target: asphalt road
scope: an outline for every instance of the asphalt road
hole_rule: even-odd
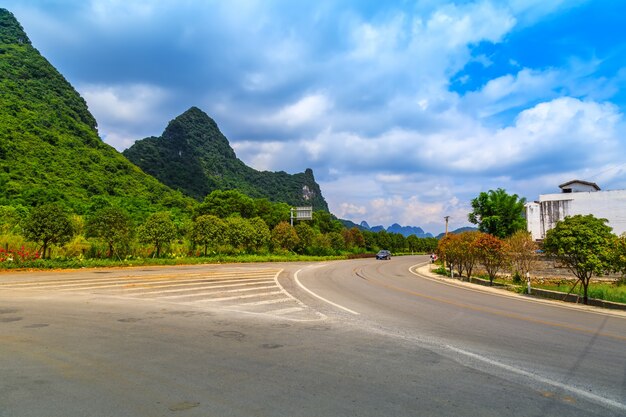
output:
[[[361,260],[313,264],[214,265],[190,267],[44,273],[0,274],[0,416],[406,416],[626,416],[626,316],[509,296],[450,284],[411,272],[410,267],[425,261],[427,257],[396,257],[389,261]]]

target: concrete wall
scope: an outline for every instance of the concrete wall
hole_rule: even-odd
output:
[[[571,189],[571,192],[575,193],[582,192],[597,192],[596,188],[590,185],[589,185],[576,182],[564,187],[564,189]]]
[[[618,190],[614,191],[606,191],[548,194],[539,196],[539,221],[535,213],[536,207],[529,208],[532,203],[527,204],[527,208],[528,230],[532,234],[534,239],[543,239],[547,231],[553,228],[556,223],[567,216],[592,214],[596,217],[607,219],[615,234],[620,235],[626,232],[626,190]],[[533,217],[528,217],[531,212]]]

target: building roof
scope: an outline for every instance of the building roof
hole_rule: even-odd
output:
[[[558,186],[562,189],[567,187],[573,184],[580,184],[590,186],[594,188],[598,191],[600,191],[601,190],[599,186],[595,183],[581,180],[572,180]]]

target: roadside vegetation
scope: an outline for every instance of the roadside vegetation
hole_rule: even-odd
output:
[[[456,235],[449,234],[440,240],[437,249],[440,266],[435,272],[449,276],[455,275],[464,281],[476,277],[488,279],[490,284],[506,284],[521,292],[525,290],[527,284],[526,279],[530,279],[532,287],[541,288],[568,293],[578,294],[585,305],[590,298],[626,303],[626,235],[618,236],[613,234],[605,219],[598,219],[592,215],[567,217],[558,223],[555,228],[547,232],[545,241],[540,246],[530,238],[530,234],[525,231],[520,202],[516,195],[508,196],[502,189],[482,194],[472,202],[474,210],[468,218],[479,225],[479,232],[466,232]],[[575,279],[547,279],[533,274],[540,256],[566,267]],[[594,278],[610,275],[621,277],[612,281],[594,282]]]
[[[312,221],[289,224],[290,207],[283,203],[273,203],[265,199],[254,199],[234,190],[213,192],[191,209],[188,213],[161,211],[138,218],[122,207],[103,198],[97,199],[84,215],[79,215],[60,202],[45,203],[32,208],[22,206],[0,206],[0,269],[19,268],[64,268],[159,264],[165,265],[222,262],[294,261],[341,259],[372,254],[381,249],[387,249],[395,253],[428,253],[436,250],[437,242],[435,238],[420,238],[381,231],[377,233],[346,228],[331,214],[325,211],[314,212]]]

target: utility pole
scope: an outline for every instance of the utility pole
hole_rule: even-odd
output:
[[[448,233],[448,225],[449,217],[451,216],[444,216],[445,222],[445,234],[447,237]]]

